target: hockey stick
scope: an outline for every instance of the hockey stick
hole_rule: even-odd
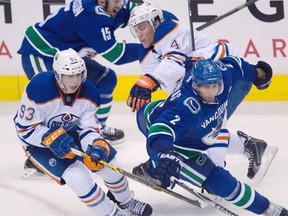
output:
[[[233,14],[240,10],[253,4],[259,0],[251,0],[247,2],[246,2],[231,10],[226,13],[215,18],[196,28],[196,30],[200,31],[207,27],[212,25],[213,24],[214,24],[219,21],[231,15],[232,14]]]
[[[201,199],[207,203],[211,206],[219,210],[225,214],[231,216],[238,216],[238,215],[229,210],[223,206],[219,204],[212,200],[208,197],[203,194],[199,193],[196,191],[194,189],[183,182],[173,177],[172,176],[171,181],[175,183],[179,186],[185,190],[189,192],[200,199]]]
[[[129,178],[134,179],[134,180],[143,184],[155,190],[163,192],[193,205],[200,208],[205,208],[208,204],[206,203],[201,200],[198,201],[198,197],[197,200],[194,200],[184,196],[178,193],[168,189],[162,187],[158,185],[153,182],[147,180],[135,175],[116,166],[108,163],[102,160],[99,160],[98,162],[107,167],[115,171],[124,175]],[[87,154],[74,148],[71,148],[72,152],[77,155],[81,157],[85,157],[88,155]]]
[[[191,1],[193,0],[188,0],[188,10],[189,20],[190,28],[191,40],[192,52],[195,51],[195,46],[194,35],[194,31],[192,18]]]

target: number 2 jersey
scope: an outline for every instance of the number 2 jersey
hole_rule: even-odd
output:
[[[148,151],[152,148],[155,153],[157,153],[173,149],[184,154],[189,157],[192,153],[205,151],[212,146],[217,143],[217,138],[226,118],[226,113],[227,101],[230,89],[234,82],[242,79],[253,82],[258,79],[257,71],[255,66],[250,64],[242,59],[237,57],[226,57],[216,62],[223,75],[223,92],[217,96],[215,102],[208,104],[201,100],[192,86],[192,78],[190,72],[187,72],[184,78],[170,95],[166,101],[158,102],[152,102],[147,105],[144,112],[148,129],[148,138],[147,143]]]
[[[53,71],[37,74],[28,84],[23,94],[20,106],[14,118],[17,134],[24,147],[31,145],[46,148],[42,143],[42,136],[51,128],[55,128],[63,127],[67,132],[74,127],[77,128],[82,147],[85,152],[88,144],[91,144],[94,139],[100,137],[99,130],[99,125],[95,116],[97,110],[100,103],[100,98],[98,90],[90,81],[86,80],[78,89],[74,94],[69,95],[65,95],[59,88]]]

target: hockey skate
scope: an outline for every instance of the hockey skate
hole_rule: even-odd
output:
[[[107,195],[110,199],[111,200],[118,205],[119,208],[133,215],[145,216],[149,216],[151,215],[153,211],[152,207],[148,204],[133,198],[126,202],[122,203],[118,202],[115,198],[113,194],[109,191],[108,191]]]
[[[124,132],[123,130],[110,127],[106,125],[107,126],[104,126],[102,130],[103,136],[104,139],[108,141],[111,145],[116,145],[124,142],[125,141],[125,137]]]
[[[238,136],[239,136],[245,139],[244,146],[244,157],[247,157],[249,161],[247,177],[251,179],[255,182],[260,182],[265,176],[278,150],[278,147],[274,146],[268,146],[266,142],[262,140],[254,138],[246,134],[241,131],[237,131]]]
[[[288,212],[287,209],[286,209],[283,207],[272,202],[270,202],[270,204],[268,208],[263,214],[263,215],[268,216],[288,216]]]
[[[131,214],[123,210],[117,208],[116,211],[112,216],[131,216]]]
[[[43,171],[42,171],[35,166],[29,159],[29,157],[24,163],[24,174],[22,176],[23,179],[48,179],[48,178]]]
[[[160,181],[154,178],[149,174],[149,170],[150,162],[148,159],[146,162],[142,163],[139,165],[133,168],[132,172],[133,174],[142,178],[148,181],[160,186],[161,185]]]

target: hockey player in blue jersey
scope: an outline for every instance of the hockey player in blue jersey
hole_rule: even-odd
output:
[[[170,180],[172,176],[185,181],[202,188],[215,195],[221,197],[239,207],[243,208],[256,214],[262,214],[266,216],[288,216],[288,210],[270,201],[265,197],[257,192],[248,185],[238,180],[222,167],[215,165],[205,152],[216,146],[232,145],[231,140],[229,140],[229,132],[225,124],[226,120],[228,99],[232,85],[236,82],[241,79],[252,82],[259,89],[269,86],[272,75],[272,69],[267,63],[260,61],[254,66],[237,57],[227,57],[214,62],[210,59],[196,61],[191,71],[187,71],[185,77],[177,86],[166,101],[155,101],[143,106],[137,113],[137,120],[139,128],[146,137],[147,151],[151,161],[150,166],[150,175],[160,181],[162,186],[168,187],[172,184]],[[218,154],[219,158],[221,160],[222,154]]]
[[[98,112],[98,118],[103,127],[104,137],[113,144],[124,142],[124,131],[106,126],[106,121],[111,108],[113,92],[117,82],[116,74],[113,70],[98,63],[90,57],[96,54],[100,55],[105,59],[114,64],[120,65],[132,62],[137,60],[139,44],[131,43],[117,42],[114,33],[120,27],[126,26],[129,18],[131,9],[136,5],[128,0],[73,0],[56,12],[47,17],[44,21],[28,27],[25,33],[25,37],[18,52],[22,57],[22,66],[29,80],[37,73],[44,71],[51,70],[53,58],[57,51],[71,48],[77,51],[83,58],[87,66],[88,73],[86,78],[92,81],[95,85],[99,87],[102,103]]]
[[[118,28],[126,26],[129,18],[131,9],[136,5],[128,0],[73,0],[63,7],[57,12],[50,15],[44,21],[28,27],[25,33],[25,37],[18,52],[22,57],[22,66],[29,80],[36,74],[42,71],[52,70],[52,66],[53,58],[57,51],[71,48],[77,51],[83,58],[86,64],[88,72],[87,79],[93,82],[99,88],[101,100],[101,104],[97,114],[97,116],[103,128],[103,137],[113,145],[124,142],[125,138],[123,130],[111,127],[105,124],[111,109],[113,96],[113,92],[117,82],[117,78],[115,73],[112,69],[99,64],[90,57],[97,53],[110,62],[119,65],[129,63],[138,60],[138,50],[139,44],[133,43],[125,43],[116,41],[114,33]],[[34,177],[37,173],[32,164],[27,161],[25,167],[30,169],[26,169],[24,176],[30,176]]]
[[[61,185],[66,184],[78,197],[81,202],[86,204],[92,211],[101,215],[110,216],[139,215],[152,215],[152,209],[150,205],[142,202],[133,198],[134,194],[129,187],[127,177],[96,162],[100,159],[119,166],[119,163],[115,156],[117,152],[107,141],[102,138],[99,130],[100,126],[95,114],[101,102],[99,91],[95,85],[86,79],[87,75],[87,71],[84,60],[72,49],[56,52],[53,65],[54,71],[50,71],[35,75],[28,84],[23,95],[19,108],[14,119],[17,134],[28,156],[33,163],[55,181]],[[92,177],[90,170],[102,177],[108,189],[116,198],[119,203],[118,208],[106,195],[101,188]],[[82,151],[86,152],[88,156],[83,159],[77,158],[71,150],[71,147],[78,148]],[[72,133],[72,128],[77,128],[77,133]]]
[[[150,2],[146,2],[141,5],[134,8],[131,13],[129,24],[131,31],[140,41],[142,45],[139,51],[139,59],[141,68],[145,74],[139,77],[131,89],[127,103],[133,111],[137,110],[144,104],[150,101],[152,92],[160,88],[169,95],[184,75],[187,65],[185,61],[191,57],[218,59],[231,54],[237,55],[237,49],[230,44],[224,43],[219,43],[211,40],[201,32],[194,30],[195,51],[192,53],[191,36],[191,32],[189,27],[171,17],[165,18],[161,9],[156,5]],[[230,139],[235,143],[239,143],[237,148],[235,148],[233,154],[243,154],[249,161],[247,177],[254,178],[260,167],[262,158],[267,146],[266,142],[262,140],[254,138],[240,131],[231,133]],[[233,84],[231,92],[228,100],[227,115],[228,119],[249,91],[253,83],[245,80],[239,80]],[[275,149],[274,157],[277,151],[277,146],[269,146],[269,149]],[[268,169],[269,166],[262,166]],[[190,66],[193,64],[189,61]]]

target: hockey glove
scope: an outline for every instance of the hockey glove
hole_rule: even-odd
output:
[[[161,182],[161,186],[166,187],[172,186],[171,185],[170,177],[172,176],[178,179],[179,179],[180,173],[181,167],[182,169],[183,160],[181,156],[176,153],[172,151],[167,151],[159,154],[159,162],[156,167],[155,170],[155,178],[159,180]]]
[[[273,71],[270,65],[267,63],[263,61],[258,61],[258,64],[257,62],[256,68],[260,68],[261,69],[266,73],[266,77],[263,79],[261,79],[261,78],[254,82],[254,85],[260,90],[262,90],[268,88],[271,82],[271,80],[273,75]]]
[[[61,159],[66,158],[71,159],[75,157],[75,154],[72,152],[70,147],[75,145],[74,140],[70,135],[66,133],[65,129],[61,127],[57,129],[53,128],[49,129],[42,137],[42,142],[45,146],[49,148],[56,157]]]
[[[108,157],[110,153],[110,149],[109,145],[105,140],[101,139],[98,139],[94,140],[92,145],[88,145],[87,151],[86,152],[87,156],[84,159],[84,163],[89,170],[94,171],[94,172],[99,171],[104,167],[102,164],[98,163],[99,160],[107,161]]]
[[[191,71],[192,68],[194,63],[199,60],[205,59],[202,57],[187,57],[185,61],[185,67],[186,71]]]
[[[134,112],[138,110],[145,104],[150,102],[151,100],[151,93],[157,90],[159,86],[159,84],[157,80],[150,75],[148,74],[144,74],[146,75],[143,75],[138,78],[130,91],[130,94],[127,101],[127,106],[131,107],[131,111]]]

